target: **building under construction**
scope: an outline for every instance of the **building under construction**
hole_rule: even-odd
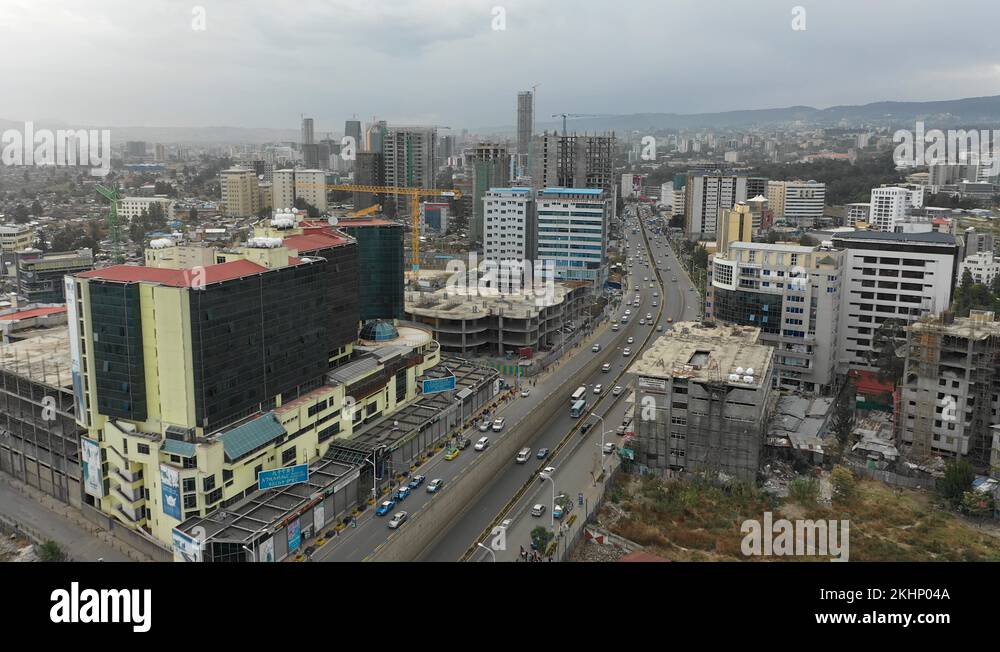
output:
[[[924,318],[908,327],[905,373],[896,411],[897,445],[907,457],[919,462],[934,456],[965,457],[979,470],[989,467],[994,432],[990,426],[998,421],[997,410],[1000,403],[1000,325],[993,312],[972,310],[968,318],[956,318],[949,312]]]
[[[636,376],[637,418],[635,459],[641,471],[664,474],[676,471],[704,471],[712,474],[721,473],[746,481],[754,481],[759,466],[767,417],[772,408],[773,347],[759,343],[760,330],[754,327],[726,326],[686,322],[675,324],[673,330],[656,341],[631,368]]]

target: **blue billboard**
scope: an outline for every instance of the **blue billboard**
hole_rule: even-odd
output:
[[[180,485],[179,471],[176,469],[165,464],[160,464],[160,479],[162,494],[162,506],[164,513],[178,520],[181,520]]]
[[[307,463],[298,465],[271,470],[261,471],[258,476],[258,488],[262,490],[302,483],[307,481],[309,476]]]
[[[295,520],[288,524],[287,528],[288,548],[289,552],[297,550],[301,544],[301,526],[300,519],[296,518]]]
[[[426,380],[422,381],[422,390],[423,394],[432,394],[456,389],[457,384],[455,375],[451,375],[446,377]]]

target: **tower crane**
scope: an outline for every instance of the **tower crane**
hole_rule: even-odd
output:
[[[591,118],[612,117],[608,115],[590,114],[557,113],[552,115],[553,118],[562,117],[562,135],[567,136],[567,127],[566,122],[568,118],[576,119],[577,118]]]
[[[420,199],[426,197],[444,197],[458,199],[462,197],[461,191],[457,189],[412,188],[408,187],[379,186],[348,184],[326,184],[326,190],[333,190],[376,194],[395,195],[402,195],[410,197],[412,224],[412,270],[417,273],[420,268]]]
[[[116,189],[103,186],[98,184],[94,187],[99,194],[109,200],[110,205],[107,220],[110,235],[113,245],[113,259],[115,263],[124,263],[124,256],[122,250],[122,243],[121,228],[118,216],[118,206],[120,202],[120,196]]]

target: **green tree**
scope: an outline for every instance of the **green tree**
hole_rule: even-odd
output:
[[[539,551],[544,551],[550,541],[554,538],[554,534],[546,528],[541,526],[537,526],[531,531],[530,536],[532,543],[535,544],[535,549]]]
[[[789,496],[791,500],[805,507],[809,507],[815,505],[819,496],[820,489],[818,480],[814,477],[808,476],[801,476],[795,478],[789,485]]]
[[[953,507],[958,507],[962,502],[964,493],[970,490],[975,476],[974,470],[970,463],[964,459],[950,461],[946,464],[944,476],[937,481],[937,493]]]
[[[28,209],[24,204],[18,203],[14,210],[14,221],[17,223],[26,223],[30,221],[30,217]]]
[[[961,505],[961,509],[969,516],[978,520],[980,527],[983,520],[993,514],[995,507],[995,503],[991,496],[973,491],[966,491],[962,494]]]
[[[36,198],[32,203],[30,210],[31,215],[36,217],[42,215],[43,210],[40,203]]]
[[[852,382],[848,381],[838,397],[831,423],[831,429],[839,442],[842,450],[846,450],[850,442],[850,437],[853,430],[855,419],[855,390]]]
[[[57,542],[53,540],[48,540],[39,546],[38,553],[40,561],[45,562],[58,562],[65,561],[66,557],[65,553]]]
[[[820,244],[818,240],[813,236],[806,233],[801,236],[798,243],[802,246],[806,246],[811,247],[816,246]]]
[[[856,494],[857,488],[857,482],[852,472],[847,468],[838,464],[832,471],[830,477],[832,488],[833,499],[840,503],[847,503],[852,501]]]
[[[196,222],[198,219],[198,210],[194,207],[190,207],[188,214],[188,221],[192,222]]]

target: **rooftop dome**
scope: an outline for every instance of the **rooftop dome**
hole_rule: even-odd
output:
[[[378,319],[367,322],[362,328],[360,332],[360,339],[369,341],[380,342],[393,340],[399,337],[398,331],[394,325],[388,321]]]

